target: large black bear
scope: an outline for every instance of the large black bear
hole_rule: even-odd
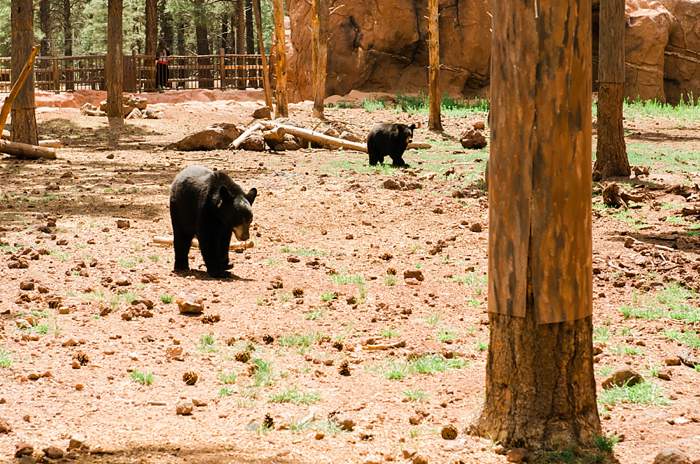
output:
[[[193,237],[197,237],[202,255],[209,275],[213,277],[230,277],[229,248],[232,232],[240,241],[249,240],[249,227],[253,219],[252,206],[258,191],[253,187],[247,194],[226,173],[219,171],[214,171],[202,166],[194,165],[186,168],[177,175],[171,187],[170,210],[174,239],[175,263],[174,268],[176,272],[189,270],[188,255]]]
[[[402,157],[407,147],[412,141],[415,124],[410,125],[390,123],[376,124],[367,136],[367,147],[369,155],[369,165],[375,165],[378,163],[383,163],[385,156],[391,157],[393,166],[398,167],[408,167]]]

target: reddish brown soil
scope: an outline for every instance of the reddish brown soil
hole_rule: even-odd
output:
[[[413,170],[369,172],[362,154],[321,150],[269,153],[219,151],[180,153],[159,148],[213,122],[249,122],[250,108],[236,102],[220,102],[164,105],[165,119],[129,121],[118,150],[106,150],[107,124],[102,118],[82,117],[75,108],[40,112],[41,136],[62,138],[67,145],[56,162],[25,162],[0,157],[0,334],[0,349],[8,350],[12,366],[0,369],[0,419],[8,422],[13,431],[0,435],[0,462],[10,461],[16,444],[25,440],[38,451],[50,445],[66,448],[70,436],[82,436],[94,454],[80,454],[80,462],[129,463],[217,463],[406,462],[412,452],[425,456],[430,463],[506,463],[490,441],[469,436],[463,431],[478,413],[482,400],[488,331],[486,311],[487,198],[477,186],[485,160],[484,152],[466,153],[452,140],[438,140],[428,152],[406,154]],[[604,432],[624,437],[614,450],[623,464],[650,463],[659,450],[673,445],[700,459],[700,373],[686,366],[670,366],[671,381],[651,377],[648,370],[678,353],[700,354],[666,339],[663,329],[699,330],[700,323],[623,319],[618,308],[672,280],[699,288],[700,238],[688,233],[689,225],[662,221],[688,203],[682,196],[644,189],[650,198],[629,214],[645,223],[634,226],[597,207],[594,214],[595,326],[610,328],[595,370],[632,367],[664,390],[669,405],[619,404],[603,415]],[[256,186],[260,193],[255,203],[254,248],[232,256],[236,280],[210,280],[201,270],[184,277],[172,274],[172,249],[150,245],[153,236],[171,234],[167,203],[170,182],[179,170],[193,162],[225,170],[245,188]],[[680,130],[674,121],[627,121],[630,130],[662,135],[651,143],[667,148],[700,151],[697,124]],[[387,367],[415,356],[436,353],[463,360],[465,367],[427,375],[411,372],[402,380],[386,379]],[[328,109],[329,118],[362,135],[377,121],[413,118],[387,110],[369,113],[361,109]],[[250,355],[272,364],[272,385],[255,387],[250,364],[235,360],[249,343],[255,348]],[[176,304],[160,301],[165,296],[204,301],[204,315],[219,315],[221,321],[204,325],[202,318],[179,315]],[[317,393],[321,400],[309,406],[270,402],[271,396],[294,387],[303,393]],[[668,184],[700,180],[697,169],[684,177],[653,169],[646,181]],[[464,119],[445,119],[446,132],[454,137],[483,114]],[[286,336],[319,334],[309,348],[283,346]],[[389,178],[422,184],[419,190],[393,191],[381,186]],[[378,344],[405,341],[405,347],[371,352],[362,347],[370,337]],[[176,415],[176,404],[193,399],[205,403],[188,416]],[[353,431],[328,430],[328,417],[353,420]],[[143,386],[130,379],[130,370],[153,372],[153,385]],[[237,373],[228,396],[220,396],[220,373]],[[363,276],[364,285],[334,283],[332,273]],[[292,111],[292,120],[314,126],[303,104]],[[457,440],[442,440],[439,430],[450,423],[458,429]],[[126,303],[133,297],[153,301],[152,318],[144,308]],[[26,253],[27,269],[9,269],[12,257]],[[407,282],[402,273],[420,268],[425,281]],[[213,334],[215,351],[200,350],[201,336]],[[34,325],[48,330],[17,328],[34,310]],[[191,370],[199,375],[195,386],[186,386],[182,375]],[[289,430],[304,417],[314,417],[311,427]],[[71,366],[79,351],[89,358],[78,370]],[[425,391],[425,398],[411,402],[404,391]],[[192,269],[202,269],[202,257],[193,249]],[[274,419],[271,431],[260,429],[266,415]],[[117,219],[129,219],[130,229],[117,228]],[[322,295],[336,291],[337,299],[324,303]],[[453,198],[453,192],[467,188],[467,198]],[[20,290],[20,284],[34,280],[34,290]],[[637,347],[639,355],[624,354],[626,345]],[[341,364],[348,363],[350,376],[340,376]],[[420,128],[417,141],[434,138]],[[449,331],[451,340],[439,340],[440,331]],[[131,321],[121,318],[127,310],[136,313]],[[181,361],[168,356],[181,347]],[[483,226],[481,233],[469,230],[476,222]],[[625,233],[638,240],[625,246]],[[31,381],[31,374],[51,374]],[[699,307],[696,295],[687,304]]]

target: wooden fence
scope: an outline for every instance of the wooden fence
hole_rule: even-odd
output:
[[[193,89],[262,88],[262,67],[260,55],[248,55],[226,54],[222,51],[217,55],[168,56],[168,72],[169,76],[167,88],[176,89]],[[34,68],[35,87],[38,89],[58,92],[76,90],[106,90],[105,75],[105,55],[87,55],[64,57],[37,57]],[[128,92],[150,91],[155,89],[155,57],[133,54],[124,56],[123,64],[124,74],[124,90]],[[0,57],[0,92],[9,92],[11,86],[10,79],[11,62],[9,57]]]

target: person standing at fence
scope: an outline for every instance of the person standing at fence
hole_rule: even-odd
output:
[[[166,47],[162,47],[158,53],[156,61],[156,86],[159,91],[161,91],[168,87],[169,74],[168,63],[168,51]]]

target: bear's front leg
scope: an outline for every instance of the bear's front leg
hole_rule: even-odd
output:
[[[198,234],[200,249],[209,276],[217,278],[226,278],[230,277],[230,273],[224,267],[225,263],[227,263],[221,255],[221,244],[223,241],[222,233],[209,231]]]
[[[173,246],[174,244],[175,259],[174,270],[177,272],[184,272],[189,270],[189,265],[188,256],[192,241],[193,236],[189,236],[180,232],[174,231]]]

